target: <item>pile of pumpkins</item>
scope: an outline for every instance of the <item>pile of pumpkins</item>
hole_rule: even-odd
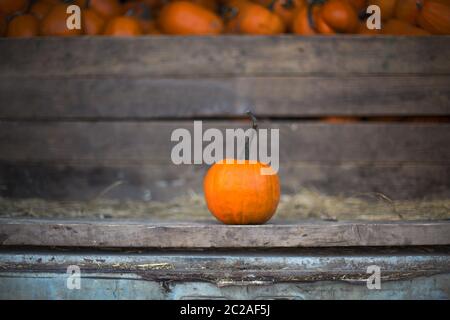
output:
[[[450,0],[174,0],[0,0],[0,36],[15,37],[97,35],[124,36],[151,35],[167,34],[172,35],[208,35],[231,34],[270,35],[289,33],[301,35],[332,34],[358,34],[375,35],[379,34],[398,35],[426,35],[435,34],[439,35],[450,34]],[[368,29],[366,20],[370,15],[366,13],[368,5],[377,5],[381,11],[381,29]],[[67,8],[72,5],[77,5],[81,10],[81,28],[69,29],[66,23],[68,17]]]

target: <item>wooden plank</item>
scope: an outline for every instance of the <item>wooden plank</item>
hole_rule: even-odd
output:
[[[66,77],[0,78],[0,100],[2,104],[0,111],[0,118],[11,119],[139,119],[213,117],[231,117],[242,116],[246,110],[251,109],[260,117],[290,117],[340,115],[366,116],[383,115],[450,115],[450,76],[422,76],[310,77],[218,78],[198,79],[194,78],[176,79],[156,79],[149,77],[114,77]]]
[[[143,201],[169,201],[179,196],[186,196],[193,192],[203,194],[202,183],[207,168],[206,164],[186,166],[141,164],[137,165],[108,165],[60,164],[17,162],[4,163],[0,164],[0,197],[13,198],[36,198],[54,200],[74,200],[87,201],[95,199],[101,194],[105,199],[127,199]],[[323,194],[353,197],[368,194],[381,194],[393,200],[410,199],[421,199],[428,197],[446,199],[450,198],[450,165],[398,164],[378,164],[374,163],[360,164],[354,163],[328,164],[301,162],[281,165],[280,172],[281,190],[284,195],[298,193],[301,189],[314,190]],[[105,190],[109,190],[105,195],[101,192]]]
[[[60,163],[106,164],[129,164],[158,163],[166,165],[171,164],[171,150],[176,143],[170,141],[171,133],[177,128],[187,128],[193,134],[193,122],[160,122],[156,121],[142,122],[126,121],[128,122],[2,122],[0,128],[0,161],[44,161]],[[449,164],[450,158],[450,124],[369,123],[338,125],[313,123],[298,121],[282,122],[261,122],[260,128],[275,128],[280,130],[280,163],[301,162],[321,162],[330,163],[353,162],[412,162]],[[212,127],[222,129],[239,127],[248,128],[248,121],[234,122],[213,121],[204,123],[203,130]]]
[[[340,223],[322,222],[307,222],[299,224],[269,224],[257,226],[245,226],[241,225],[229,226],[216,223],[207,224],[203,223],[179,223],[169,224],[138,221],[110,221],[106,222],[90,221],[24,220],[0,219],[0,246],[47,246],[80,247],[179,248],[282,248],[311,247],[382,246],[443,245],[450,245],[450,222],[446,221],[438,222],[414,222],[392,223],[344,222]]]
[[[222,75],[278,75],[333,74],[450,74],[450,41],[448,36],[434,37],[350,37],[346,36],[322,37],[302,37],[292,36],[258,37],[228,36],[224,37],[161,37],[130,38],[122,39],[104,37],[56,38],[42,38],[21,40],[0,39],[0,76],[5,77],[24,77],[48,75],[54,76],[109,75],[193,76]]]

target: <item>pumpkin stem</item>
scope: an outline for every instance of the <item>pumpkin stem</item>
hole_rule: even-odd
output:
[[[252,122],[252,128],[256,130],[257,130],[258,125],[257,124],[257,120],[255,116],[252,112],[253,111],[248,110],[246,113],[250,118]]]
[[[313,13],[313,8],[315,4],[313,1],[312,3],[308,4],[307,11],[307,13],[308,23],[312,30],[313,29],[316,33],[317,31],[316,24],[314,20]]]
[[[245,137],[245,160],[248,161],[250,156],[250,142],[251,142],[249,137]],[[257,120],[254,114],[249,110],[246,113],[250,118],[252,122],[252,127],[255,131],[256,130],[258,129]]]

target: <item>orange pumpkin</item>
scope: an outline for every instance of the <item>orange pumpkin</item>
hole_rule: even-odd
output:
[[[429,32],[433,34],[450,34],[450,0],[424,0],[423,5],[420,11],[418,18],[418,24],[423,28]]]
[[[79,5],[82,8],[88,8],[92,9],[104,19],[108,19],[119,16],[122,12],[122,8],[119,0],[75,0],[75,4]]]
[[[82,34],[82,30],[76,29],[68,29],[66,24],[68,16],[67,11],[68,4],[59,4],[52,7],[46,16],[41,20],[40,27],[40,34],[44,36],[74,36]]]
[[[82,10],[82,27],[85,35],[98,35],[102,34],[105,26],[105,20],[95,11],[91,9],[87,8]]]
[[[11,15],[15,13],[22,12],[22,13],[26,11],[29,5],[29,0],[0,0],[0,12],[1,12],[7,16]]]
[[[366,0],[347,0],[354,8],[358,13],[366,9],[367,5],[366,4]]]
[[[222,11],[222,15],[225,22],[224,33],[239,33],[238,24],[238,17],[241,12],[251,3],[246,0],[228,0],[223,4]]]
[[[137,18],[129,16],[119,16],[121,17],[116,17],[108,21],[108,22],[105,28],[104,34],[112,36],[135,36],[140,35],[143,33]]]
[[[44,18],[45,15],[49,12],[53,5],[53,4],[50,3],[45,1],[40,0],[42,1],[38,1],[33,4],[30,9],[30,13],[40,20]]]
[[[300,9],[302,7],[307,4],[306,0],[269,0],[271,1],[263,0],[255,1],[264,6],[279,16],[283,21],[286,26],[290,29],[293,19],[295,15]]]
[[[261,175],[261,169],[265,168],[270,170],[270,166],[259,162],[251,164],[248,160],[243,163],[238,163],[234,160],[226,160],[215,164],[208,171],[204,180],[204,192],[208,209],[218,220],[226,224],[262,224],[268,221],[275,213],[280,197],[280,185],[278,176],[276,174],[270,175]]]
[[[156,26],[156,22],[151,19],[151,14],[152,10],[149,5],[144,2],[136,1],[131,1],[124,4],[124,11],[125,15],[132,16],[138,19],[139,23],[141,29],[143,34],[160,34],[160,33]]]
[[[223,30],[223,22],[216,14],[201,6],[187,1],[177,1],[168,4],[163,7],[158,17],[158,28],[164,33],[178,35],[211,35],[220,34]]]
[[[273,35],[282,33],[285,31],[286,27],[282,19],[276,14],[275,14],[268,9],[258,4],[250,3],[239,12],[237,19],[237,27],[240,33],[246,34],[263,35]]]
[[[318,10],[314,13],[313,18],[313,22],[314,20],[316,30],[321,34],[327,35],[336,34],[336,32],[326,23],[321,14],[321,10]]]
[[[417,20],[420,10],[421,5],[419,0],[399,0],[396,4],[394,15],[396,19],[404,21],[413,25],[417,25]]]
[[[358,28],[358,17],[357,13],[347,0],[328,0],[323,6],[321,10],[321,15],[325,23],[338,32],[347,33],[355,32]]]
[[[429,35],[430,33],[422,29],[409,24],[409,23],[405,22],[401,20],[393,19],[391,19],[382,25],[382,34],[391,35],[405,35],[418,36]]]
[[[39,31],[39,21],[34,15],[30,14],[26,14],[20,15],[14,17],[9,23],[7,29],[7,37],[34,37],[38,35]]]
[[[368,3],[370,5],[376,5],[380,8],[381,16],[381,20],[384,21],[391,19],[394,16],[396,5],[397,0],[369,0]],[[402,1],[404,0],[399,0]]]
[[[318,33],[315,24],[314,17],[318,17],[317,16],[320,10],[319,6],[305,5],[299,11],[294,18],[292,24],[292,29],[293,33],[301,35],[314,35]]]

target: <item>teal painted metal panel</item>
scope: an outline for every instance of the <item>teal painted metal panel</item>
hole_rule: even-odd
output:
[[[367,249],[356,250],[303,250],[296,252],[166,252],[104,252],[16,251],[0,252],[0,299],[410,299],[450,299],[450,254],[448,248],[436,249]],[[366,280],[371,274],[367,272],[367,267],[373,265],[380,266],[381,289],[368,289]],[[66,269],[73,264],[80,268],[79,289],[69,288],[67,283],[73,280]]]
[[[159,282],[127,277],[109,278],[108,274],[97,274],[81,279],[81,289],[68,290],[66,284],[67,276],[59,274],[28,274],[13,273],[9,274],[2,274],[0,280],[0,299],[125,299],[450,299],[449,285],[450,281],[450,274],[444,274],[399,281],[383,282],[380,290],[370,290],[364,285],[354,284],[337,281],[320,281],[308,283],[284,283],[246,286],[232,285],[222,287],[212,283],[202,282],[192,282],[172,283],[166,286]]]

